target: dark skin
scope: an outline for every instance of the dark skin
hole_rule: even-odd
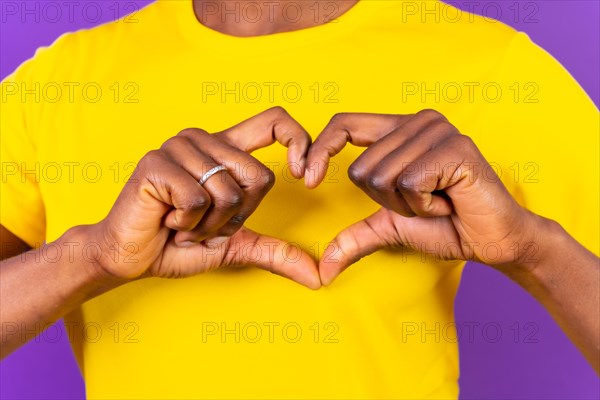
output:
[[[324,178],[329,160],[348,143],[368,148],[351,166],[348,172],[351,180],[375,201],[383,206],[378,212],[339,233],[328,252],[336,251],[336,262],[332,262],[326,250],[319,265],[321,282],[327,286],[345,269],[360,258],[386,247],[407,247],[443,258],[477,261],[491,266],[512,279],[536,298],[553,317],[598,373],[600,369],[600,320],[597,313],[600,308],[600,270],[599,259],[575,240],[557,223],[526,210],[515,201],[469,137],[463,135],[441,114],[431,109],[412,115],[342,114],[334,117],[309,150],[305,180],[309,188],[317,186]],[[482,251],[488,243],[500,249],[499,255]]]
[[[596,370],[600,373],[600,322],[596,313],[600,307],[598,258],[574,240],[559,224],[534,214],[518,205],[497,177],[489,174],[487,162],[470,139],[458,132],[443,115],[429,109],[414,115],[341,114],[334,117],[312,146],[305,130],[282,109],[275,107],[225,131],[210,135],[200,129],[187,129],[141,159],[132,179],[124,188],[107,217],[96,225],[73,227],[53,244],[96,242],[102,249],[92,261],[76,253],[74,258],[48,264],[31,261],[34,257],[15,257],[4,262],[0,271],[1,320],[27,327],[52,323],[89,299],[121,285],[145,277],[186,277],[224,266],[251,263],[315,289],[332,283],[336,276],[358,259],[385,247],[409,246],[441,257],[483,262],[501,271],[533,295],[547,309]],[[329,160],[348,143],[368,148],[349,169],[350,179],[383,208],[379,212],[345,229],[335,239],[337,262],[327,257],[328,249],[318,265],[304,252],[300,260],[290,264],[280,250],[286,243],[243,228],[243,221],[254,211],[273,184],[273,174],[248,153],[277,141],[287,147],[289,163],[301,167],[291,172],[298,178],[304,177],[309,189],[322,182]],[[239,36],[251,36],[305,28],[322,23],[311,17],[291,25],[284,20],[234,23],[210,15],[201,22],[218,31]],[[1,225],[2,260],[28,250],[25,243]],[[1,356],[5,356],[23,344],[21,335],[2,336]],[[204,171],[220,163],[228,167],[201,186],[197,181]],[[252,164],[260,173],[260,179],[237,175],[235,166]],[[494,243],[501,248],[502,257],[491,259],[481,249],[485,243]],[[238,248],[249,245],[267,248],[258,260]],[[123,262],[128,251],[125,243],[137,243],[136,262]],[[356,1],[338,1],[339,16]],[[436,255],[435,243],[452,251]],[[435,169],[435,165],[445,166],[436,174],[424,173]],[[119,243],[117,258],[110,245]],[[529,257],[532,243],[536,247],[535,257]],[[203,2],[194,2],[197,16]]]
[[[210,135],[201,129],[186,129],[143,157],[106,218],[94,225],[73,227],[52,244],[66,249],[68,243],[96,243],[100,249],[99,254],[85,256],[80,250],[51,263],[42,257],[36,261],[33,253],[44,250],[31,250],[31,254],[6,260],[0,269],[0,302],[2,306],[2,322],[16,323],[21,329],[28,326],[28,331],[54,322],[85,301],[128,282],[147,277],[181,278],[209,271],[219,267],[252,264],[295,281],[312,289],[321,287],[316,262],[303,251],[297,261],[284,252],[296,251],[281,240],[261,235],[242,226],[244,221],[255,209],[274,183],[274,174],[248,153],[277,141],[288,148],[288,162],[299,167],[290,171],[297,178],[303,177],[306,154],[311,141],[306,131],[281,108],[275,107],[224,131]],[[3,358],[24,343],[22,335],[3,332],[1,353]],[[228,169],[215,174],[202,186],[198,181],[205,172],[220,163]],[[3,243],[23,243],[3,227]],[[239,174],[250,167],[258,174]],[[16,246],[12,253],[2,254],[3,258],[17,253]],[[127,244],[135,244],[134,251]]]
[[[270,5],[266,2],[255,2],[261,9],[260,13],[250,9],[241,10],[241,3],[237,0],[214,0],[208,1],[194,0],[194,7],[195,14],[199,22],[212,29],[232,36],[245,37],[258,36],[304,29],[330,21],[340,16],[353,7],[359,0],[325,1],[280,1]],[[227,13],[228,10],[236,10],[236,6],[239,11]],[[286,2],[294,7],[286,8]]]

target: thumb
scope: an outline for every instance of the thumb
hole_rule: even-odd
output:
[[[450,218],[446,217],[433,217],[429,218],[413,217],[405,217],[382,207],[379,211],[341,231],[326,249],[319,263],[319,274],[323,285],[329,285],[341,272],[360,259],[382,248],[400,246],[410,248],[417,251],[437,254],[441,244],[459,242]],[[459,251],[457,246],[449,246],[450,249]]]
[[[321,285],[317,265],[314,259],[300,248],[297,244],[285,242],[279,239],[263,235],[246,228],[242,228],[227,240],[227,249],[223,259],[222,265],[254,265],[260,268],[295,281],[311,289],[319,289]],[[208,246],[214,245],[214,240],[220,240],[216,238],[206,242]]]
[[[331,284],[340,273],[363,257],[373,253],[380,249],[391,245],[390,240],[393,240],[394,235],[393,228],[388,210],[383,208],[370,216],[346,228],[339,233],[325,250],[319,262],[319,272],[322,284],[327,285]]]

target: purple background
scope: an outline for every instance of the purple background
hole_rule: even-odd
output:
[[[466,267],[456,304],[457,323],[462,332],[460,343],[461,399],[509,399],[524,398],[547,399],[600,399],[600,381],[591,368],[543,309],[526,293],[502,275],[489,268],[471,263]],[[581,1],[478,1],[447,1],[462,8],[475,7],[474,12],[498,19],[528,33],[532,39],[553,54],[573,75],[596,103],[600,104],[599,63],[599,2],[595,0]],[[58,19],[51,8],[43,9],[45,2],[0,1],[2,12],[0,28],[0,77],[4,78],[26,59],[32,56],[37,47],[49,44],[61,33],[91,26],[112,19],[114,15],[127,13],[126,3],[144,5],[149,1],[119,2],[111,0],[101,1],[79,0],[73,20],[65,13]],[[0,399],[67,399],[84,397],[84,384],[63,331],[61,340],[54,343],[32,341],[0,363]],[[12,5],[22,8],[23,4],[30,9],[40,7],[37,15],[15,16],[9,14]],[[97,22],[91,7],[86,18],[82,11],[87,2],[100,6],[103,14]],[[497,327],[501,329],[502,337],[495,340]],[[468,325],[473,326],[473,336],[469,338]],[[61,6],[63,1],[50,2]]]

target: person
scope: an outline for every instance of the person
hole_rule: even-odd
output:
[[[598,215],[598,114],[594,105],[564,68],[523,34],[501,24],[436,2],[377,1],[259,2],[161,0],[120,21],[64,35],[2,81],[2,245],[1,292],[3,357],[63,316],[91,398],[457,398],[458,361],[453,303],[465,259],[485,263],[507,275],[539,300],[599,372]],[[429,18],[432,9],[438,15],[462,15],[458,18]]]

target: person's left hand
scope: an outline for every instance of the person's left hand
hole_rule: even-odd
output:
[[[473,260],[492,265],[521,265],[535,250],[539,217],[520,206],[508,192],[494,171],[468,136],[463,135],[441,114],[433,110],[424,110],[414,115],[339,114],[333,118],[311,147],[307,158],[305,180],[308,187],[313,188],[320,184],[325,176],[330,158],[339,153],[347,142],[368,148],[349,168],[350,179],[375,201],[383,206],[378,212],[340,232],[324,253],[319,266],[321,280],[324,285],[330,284],[343,270],[361,258],[382,248],[394,246],[404,246],[445,259]]]

